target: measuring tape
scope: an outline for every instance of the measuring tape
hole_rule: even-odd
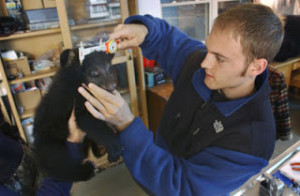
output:
[[[98,46],[91,47],[87,48],[84,48],[82,41],[80,44],[79,51],[79,59],[81,64],[85,56],[95,51],[102,51],[106,53],[112,54],[116,52],[117,50],[117,46],[119,42],[120,41],[110,40],[104,43],[103,44],[101,39]]]

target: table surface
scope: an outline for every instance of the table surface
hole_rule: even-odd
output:
[[[264,173],[270,174],[271,175],[277,171],[280,167],[283,164],[291,158],[298,152],[300,151],[300,140],[293,145],[281,154],[279,155],[274,159],[270,161],[269,165],[265,167],[262,171],[251,178],[243,185],[239,188],[231,193],[230,196],[241,196],[239,195],[248,196],[259,195],[259,190],[260,186],[261,178]],[[288,195],[293,196],[293,193],[289,192],[291,190],[285,190],[284,195]]]

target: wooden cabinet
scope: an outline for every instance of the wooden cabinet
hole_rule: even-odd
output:
[[[292,58],[287,60],[283,62],[275,62],[271,63],[271,67],[272,66],[276,68],[282,72],[285,78],[286,82],[287,89],[289,89],[289,86],[294,85],[293,82],[290,84],[291,83],[291,81],[292,71],[300,68],[300,58],[298,57],[296,58]]]
[[[293,67],[290,81],[290,86],[294,87],[294,90],[292,94],[290,95],[294,98],[300,100],[300,59],[299,57],[297,62],[293,63]]]
[[[7,37],[0,37],[0,49],[4,50],[4,49],[20,51],[28,53],[35,57],[39,56],[52,49],[58,49],[60,50],[75,47],[76,45],[74,39],[72,40],[75,36],[81,40],[87,39],[100,32],[112,32],[115,26],[123,21],[127,17],[129,16],[127,0],[120,0],[120,18],[103,20],[99,19],[92,22],[79,23],[75,23],[75,25],[69,26],[69,22],[71,18],[70,12],[72,7],[69,7],[67,3],[76,2],[79,6],[74,6],[74,8],[86,7],[85,0],[67,1],[56,0],[56,6],[59,19],[60,27],[58,28],[24,32],[18,32]],[[132,50],[127,50],[125,51],[118,51],[112,61],[112,65],[125,64],[128,84],[126,88],[120,88],[118,89],[129,104],[134,115],[136,116],[140,116],[148,127],[148,117],[146,103],[145,89],[143,73],[140,67],[142,66],[140,54],[137,49],[134,54]],[[6,77],[2,61],[0,61],[0,72],[2,76],[2,80],[7,93],[9,104],[11,108],[14,123],[16,124],[22,137],[27,140],[22,126],[21,121],[29,117],[34,117],[34,109],[25,111],[21,114],[18,112],[15,100],[9,86],[16,84],[53,76],[58,69],[57,67],[46,71],[40,72],[12,80],[8,80],[7,75]],[[137,73],[139,85],[136,85],[135,70],[138,69]],[[31,0],[23,0],[23,2],[29,1]]]
[[[147,89],[147,94],[149,117],[149,127],[151,131],[155,134],[159,126],[162,116],[165,106],[170,96],[173,91],[173,84],[169,82],[167,83],[161,84]]]

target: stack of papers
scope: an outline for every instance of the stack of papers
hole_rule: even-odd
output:
[[[292,166],[289,164],[294,163],[299,163],[300,161],[300,152],[297,152],[292,158],[285,163],[284,163],[280,169],[280,171],[281,173],[292,181],[297,182],[295,183],[300,183],[300,171],[298,171],[292,170]]]

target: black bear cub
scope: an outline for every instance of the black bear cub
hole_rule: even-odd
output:
[[[77,181],[87,180],[94,176],[95,167],[93,163],[89,161],[82,163],[82,159],[70,154],[70,145],[66,145],[66,141],[69,134],[68,123],[73,108],[75,108],[76,123],[80,129],[86,132],[85,140],[83,145],[84,147],[81,153],[84,157],[87,157],[87,148],[90,146],[95,156],[100,156],[98,145],[104,146],[108,154],[108,160],[111,162],[117,161],[120,157],[120,149],[119,137],[112,128],[105,122],[94,118],[86,109],[84,105],[85,99],[76,91],[82,83],[87,84],[91,82],[109,91],[115,90],[115,84],[114,75],[111,70],[111,60],[113,55],[107,54],[103,52],[96,52],[86,55],[81,66],[77,49],[69,49],[62,52],[60,57],[61,67],[54,77],[48,91],[44,96],[36,110],[35,114],[34,129],[34,136],[35,140],[33,145],[35,154],[40,168],[46,175],[55,177],[60,180]]]

